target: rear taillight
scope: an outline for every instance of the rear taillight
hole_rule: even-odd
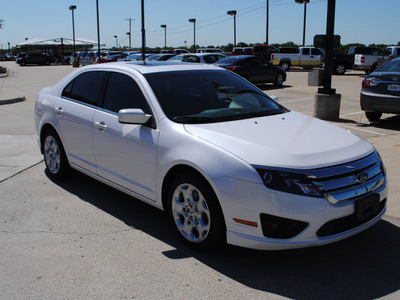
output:
[[[388,60],[390,61],[391,60],[395,58],[393,56],[389,56]]]
[[[362,88],[375,87],[379,84],[377,82],[366,79],[364,79],[362,83]]]
[[[229,71],[234,71],[236,67],[234,66],[228,66],[227,69],[231,70]]]
[[[274,54],[271,54],[271,60],[274,60]]]
[[[365,57],[363,55],[360,60],[362,62],[360,63],[365,63]]]

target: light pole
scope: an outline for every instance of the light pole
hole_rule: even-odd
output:
[[[195,53],[196,45],[196,25],[195,27],[196,23],[196,19],[192,18],[194,19],[189,19],[189,22],[194,24],[194,51]]]
[[[164,45],[165,43],[164,49],[167,49],[167,45],[166,38],[167,32],[166,34],[167,30],[167,25],[160,25],[160,27],[165,29],[165,41]]]
[[[132,33],[131,26],[132,20],[135,20],[132,18],[127,18],[129,19],[125,19],[125,20],[129,21],[129,32],[125,33],[129,36],[129,50],[131,50],[131,34],[132,36],[131,31]]]
[[[73,57],[74,59],[73,63],[73,67],[77,67],[78,65],[75,49],[75,34],[74,17],[74,10],[78,7],[75,5],[71,5],[70,7],[69,5],[69,10],[73,11],[72,12],[72,19],[73,37]]]
[[[116,47],[118,50],[118,36],[116,35],[114,35],[114,37],[116,40]]]
[[[227,14],[230,15],[234,16],[234,47],[236,47],[236,17],[237,11],[235,10],[230,10],[232,11],[227,11]]]
[[[268,46],[269,42],[269,0],[266,0],[266,43]]]
[[[100,49],[100,33],[99,16],[99,5],[98,0],[96,0],[97,19],[97,30],[98,46],[98,63],[101,63],[101,59],[100,58],[101,54]]]
[[[11,53],[10,50],[10,42],[8,42],[8,52]]]
[[[303,4],[304,2],[304,14],[303,31],[303,41],[302,45],[305,46],[305,39],[306,23],[306,12],[307,2],[308,4],[310,0],[295,0],[295,2],[299,4]]]

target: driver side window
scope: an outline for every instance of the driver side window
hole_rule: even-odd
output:
[[[110,111],[117,113],[122,109],[129,108],[138,108],[143,110],[146,114],[151,114],[150,108],[140,88],[134,79],[124,74],[112,72],[109,78],[105,95],[103,108]]]

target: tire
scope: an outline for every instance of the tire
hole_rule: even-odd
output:
[[[365,114],[367,118],[370,122],[378,122],[380,119],[382,115],[382,113],[378,112],[365,112]]]
[[[54,179],[62,179],[67,178],[71,171],[71,169],[67,158],[61,141],[58,135],[54,129],[50,129],[45,132],[43,140],[43,152],[46,168],[50,176]]]
[[[334,73],[338,75],[342,75],[345,74],[346,70],[346,67],[344,65],[338,64],[340,65],[336,65],[334,69]]]
[[[209,250],[219,248],[226,244],[226,228],[221,207],[215,194],[210,186],[204,178],[192,172],[186,172],[176,177],[173,181],[168,192],[167,205],[167,212],[172,223],[182,241],[187,245],[197,250]]]
[[[278,73],[275,78],[274,82],[273,83],[274,86],[279,87],[277,86],[282,86],[282,85],[284,81],[284,75],[282,73]]]
[[[26,66],[26,62],[23,61],[19,64],[22,66]]]
[[[280,65],[284,70],[285,68],[285,71],[288,71],[290,68],[291,67],[290,62],[284,61],[285,62],[281,62]]]
[[[48,60],[46,62],[45,60],[45,65],[48,65],[46,66],[50,65],[51,62]]]

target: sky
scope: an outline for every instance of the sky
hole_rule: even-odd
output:
[[[233,44],[234,38],[234,17],[227,15],[227,10],[236,10],[237,42],[254,43],[264,43],[266,39],[266,0],[254,0],[248,1],[236,0],[144,0],[146,41],[147,47],[163,47],[165,30],[160,25],[167,25],[167,47],[189,46],[193,44],[194,34],[193,24],[187,21],[192,18],[196,18],[196,44],[203,47]],[[8,42],[12,47],[25,41],[26,38],[36,38],[51,39],[63,37],[72,39],[72,13],[69,9],[69,5],[76,5],[75,16],[75,37],[97,41],[97,25],[96,0],[0,0],[0,19],[4,20],[3,27],[0,31],[0,42],[2,49],[8,49]],[[341,35],[341,44],[355,43],[368,44],[389,44],[396,45],[400,40],[397,28],[400,12],[400,0],[336,0],[335,34]],[[132,47],[141,47],[141,0],[99,0],[100,40],[108,47],[129,45],[129,23],[127,19],[132,18]],[[303,34],[304,4],[298,4],[293,0],[269,0],[269,44],[291,42],[302,44]],[[307,5],[306,24],[306,45],[312,45],[314,35],[326,33],[327,0],[311,0]]]

